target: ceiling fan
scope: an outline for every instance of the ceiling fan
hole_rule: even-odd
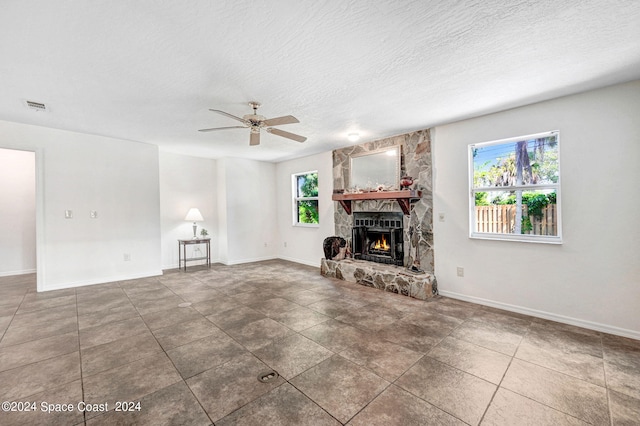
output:
[[[299,123],[299,120],[290,115],[268,119],[261,115],[257,115],[257,109],[261,104],[258,102],[253,101],[248,103],[253,109],[253,114],[249,114],[245,115],[241,118],[220,110],[210,109],[210,111],[218,113],[238,121],[242,122],[245,126],[235,126],[201,129],[200,132],[206,132],[237,128],[250,128],[250,146],[260,145],[260,132],[263,129],[272,134],[294,140],[298,142],[302,142],[306,141],[306,137],[295,134],[271,127],[279,125]]]

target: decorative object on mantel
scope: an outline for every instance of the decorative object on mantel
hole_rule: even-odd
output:
[[[391,185],[381,184],[377,184],[376,187],[376,192],[378,192],[391,191],[394,187]]]
[[[355,187],[344,189],[334,189],[333,192],[335,194],[358,194],[374,192],[383,192],[396,191],[397,187],[394,185],[376,183],[375,185],[369,183],[366,188]]]
[[[409,227],[409,235],[411,243],[410,246],[410,250],[411,252],[411,247],[415,247],[415,254],[413,258],[414,259],[411,265],[407,265],[407,270],[412,273],[417,274],[423,274],[426,272],[421,269],[420,264],[419,244],[421,229],[420,225],[418,224],[414,232],[414,227],[412,226]],[[411,253],[409,253],[409,258],[411,258]],[[414,233],[416,238],[414,239]]]
[[[408,190],[410,186],[414,183],[414,181],[413,177],[409,176],[403,176],[400,181],[401,189],[402,190]]]
[[[324,254],[326,259],[337,260],[342,260],[346,258],[351,256],[350,250],[350,246],[344,238],[335,236],[325,238],[323,245]]]
[[[189,221],[193,221],[193,239],[197,239],[197,237],[196,233],[197,227],[196,222],[199,221],[204,221],[204,219],[202,215],[199,210],[200,209],[195,208],[191,208],[186,215],[184,220]]]
[[[364,193],[354,193],[334,194],[332,196],[332,200],[337,201],[341,204],[347,214],[352,215],[352,207],[351,202],[361,200],[391,200],[395,199],[397,201],[405,215],[410,215],[411,201],[422,198],[422,191],[414,190],[403,190],[399,191],[388,191]]]

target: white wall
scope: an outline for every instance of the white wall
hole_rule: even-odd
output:
[[[36,237],[35,172],[35,152],[0,149],[0,276],[32,273],[36,271]]]
[[[200,236],[200,230],[204,228],[209,232],[208,236],[211,240],[211,256],[212,262],[217,262],[219,257],[218,243],[217,173],[216,160],[159,152],[160,193],[161,230],[162,240],[162,269],[178,268],[178,239],[188,239],[193,237],[192,222],[186,222],[184,218],[190,208],[195,207],[199,209],[204,218],[204,222],[197,222],[197,235]],[[188,246],[187,257],[192,257],[191,252],[195,246]],[[203,251],[205,246],[199,246]],[[188,264],[195,265],[196,261]]]
[[[217,231],[218,239],[218,257],[219,261],[225,264],[229,263],[228,244],[227,196],[226,162],[220,159],[217,163],[217,196],[216,196],[218,216],[218,227]]]
[[[278,235],[278,257],[284,259],[313,266],[319,267],[320,259],[324,256],[322,245],[324,238],[335,235],[334,224],[334,203],[331,199],[333,189],[332,162],[332,151],[276,164],[276,168]],[[319,227],[305,227],[293,226],[293,204],[292,174],[310,171],[318,170],[319,202]]]
[[[276,208],[275,164],[251,160],[232,158],[218,159],[218,195],[220,247],[220,261],[226,264],[235,264],[276,258],[277,225]]]
[[[436,273],[441,294],[495,306],[640,339],[640,240],[638,183],[640,179],[640,81],[633,82],[437,127],[434,142],[434,215],[445,213],[445,222],[434,221]],[[468,239],[468,179],[467,144],[547,131],[560,130],[562,213],[564,243],[559,245],[477,240]],[[465,277],[456,277],[457,266],[464,267]]]
[[[36,151],[36,211],[38,254],[38,290],[48,290],[160,274],[160,227],[158,153],[156,146],[35,126],[0,121],[0,147]],[[64,217],[65,210],[72,210],[74,216],[71,220]],[[90,219],[90,210],[98,211],[98,219]],[[131,261],[124,261],[124,253],[130,254]]]

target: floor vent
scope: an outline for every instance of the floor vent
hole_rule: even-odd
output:
[[[280,375],[276,372],[272,370],[268,371],[266,371],[259,374],[258,377],[258,381],[263,382],[261,383],[266,383],[278,378]]]

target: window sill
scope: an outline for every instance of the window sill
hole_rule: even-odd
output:
[[[320,225],[318,224],[311,224],[299,223],[295,223],[291,226],[297,227],[308,228],[319,228]]]
[[[505,241],[520,242],[533,243],[550,244],[559,245],[563,243],[562,238],[558,236],[559,237],[554,237],[550,236],[546,237],[542,236],[524,235],[495,234],[486,233],[472,233],[468,236],[471,239],[490,240],[499,241]]]

